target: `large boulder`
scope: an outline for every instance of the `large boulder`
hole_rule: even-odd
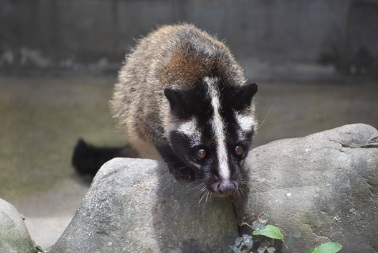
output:
[[[152,160],[140,159],[116,158],[105,164],[96,175],[89,190],[72,221],[62,236],[49,252],[81,252],[178,252],[199,252],[215,252],[220,249],[227,248],[237,236],[236,221],[231,203],[225,199],[203,196],[197,184],[190,184],[183,182],[177,182],[164,164]]]
[[[115,159],[105,164],[98,173],[71,223],[58,241],[49,251],[54,253],[63,252],[228,252],[238,234],[238,220],[235,215],[253,216],[262,213],[269,213],[269,223],[280,227],[286,236],[288,243],[294,233],[299,237],[288,245],[289,249],[283,246],[283,251],[292,252],[303,252],[316,245],[329,240],[341,242],[344,252],[377,252],[378,248],[378,167],[378,131],[371,126],[360,124],[346,126],[300,138],[277,141],[254,149],[246,162],[249,177],[248,190],[232,204],[229,198],[219,198],[208,196],[202,192],[200,183],[187,183],[175,181],[164,164],[149,160],[135,159]]]
[[[302,138],[279,140],[257,148],[247,162],[251,166],[250,177],[250,191],[247,203],[245,207],[248,214],[269,213],[269,222],[282,228],[286,235],[290,236],[297,232],[301,232],[302,236],[289,246],[288,252],[304,252],[313,246],[329,240],[340,242],[343,246],[343,252],[378,252],[378,131],[373,127],[362,124],[353,124],[318,133]]]
[[[9,253],[36,253],[36,247],[34,243],[31,239],[22,217],[15,207],[6,201],[0,198],[0,252]]]

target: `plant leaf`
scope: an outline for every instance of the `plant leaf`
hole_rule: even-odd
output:
[[[265,236],[269,238],[283,240],[284,238],[284,237],[281,231],[278,227],[271,225],[267,225],[263,228],[264,229],[258,230],[253,231],[253,235],[260,235]]]
[[[307,252],[310,253],[335,253],[340,251],[342,247],[343,246],[339,243],[335,242],[326,242],[328,243],[324,243],[317,247]]]

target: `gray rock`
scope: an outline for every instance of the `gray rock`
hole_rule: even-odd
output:
[[[354,124],[300,138],[278,141],[256,148],[246,162],[246,166],[249,170],[249,193],[241,195],[247,199],[237,199],[238,214],[243,213],[247,216],[256,215],[262,212],[269,214],[269,223],[280,227],[286,236],[289,249],[283,248],[288,252],[305,252],[310,248],[329,240],[340,242],[344,247],[344,252],[377,252],[378,218],[378,150],[377,146],[378,132],[373,127],[361,124]],[[227,252],[237,236],[237,222],[230,199],[202,196],[199,183],[190,184],[182,182],[176,182],[168,172],[165,165],[150,160],[118,158],[106,163],[96,176],[88,193],[82,202],[74,218],[62,236],[48,252]],[[303,236],[290,243],[291,236],[296,230]]]
[[[305,252],[310,248],[328,240],[340,242],[343,246],[343,252],[378,252],[378,244],[378,131],[371,126],[360,124],[353,124],[318,133],[301,138],[276,141],[256,149],[248,161],[250,167],[250,191],[246,210],[248,214],[268,213],[270,218],[268,222],[283,229],[289,241],[295,231],[301,232],[302,236],[289,246],[288,252]]]
[[[223,249],[231,245],[237,236],[236,221],[231,203],[226,199],[202,197],[197,184],[190,184],[183,182],[176,182],[165,165],[152,160],[140,159],[117,158],[112,160],[104,165],[97,174],[88,192],[71,223],[56,244],[48,251],[51,252],[144,252],[215,252],[219,249]]]
[[[4,200],[0,198],[0,252],[9,253],[36,253],[36,248],[33,241],[31,239],[24,222],[23,219],[17,210],[11,204]]]

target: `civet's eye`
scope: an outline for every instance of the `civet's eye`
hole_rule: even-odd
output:
[[[203,159],[206,158],[207,154],[206,150],[204,148],[200,148],[198,149],[196,154],[199,159]]]
[[[234,151],[234,152],[237,156],[241,156],[244,152],[244,150],[242,146],[240,145],[236,145]]]

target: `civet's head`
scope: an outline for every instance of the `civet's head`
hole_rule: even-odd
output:
[[[222,196],[228,196],[237,192],[242,182],[241,164],[246,157],[252,144],[252,138],[256,129],[256,124],[253,114],[252,98],[257,91],[257,84],[245,84],[237,86],[226,85],[219,77],[205,77],[196,85],[192,89],[183,91],[172,88],[166,88],[164,93],[170,104],[171,115],[169,127],[167,134],[171,142],[171,147],[176,156],[195,172],[205,183],[208,190],[215,195]]]

